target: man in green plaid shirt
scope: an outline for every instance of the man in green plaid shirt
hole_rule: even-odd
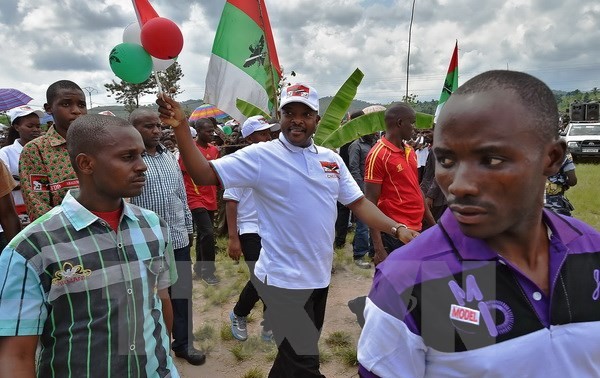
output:
[[[98,115],[85,115],[74,121],[68,131],[67,146],[71,162],[80,182],[80,190],[70,190],[61,204],[37,219],[11,241],[0,257],[0,376],[23,377],[143,377],[179,377],[169,353],[169,340],[172,318],[168,289],[177,279],[171,244],[166,223],[154,213],[125,202],[122,198],[139,195],[145,183],[144,145],[141,136],[127,121],[114,117]],[[36,368],[35,357],[38,340],[41,346]]]

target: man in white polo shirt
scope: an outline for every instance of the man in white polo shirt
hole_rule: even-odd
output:
[[[269,377],[322,377],[319,368],[318,341],[324,318],[333,257],[334,224],[336,219],[336,201],[348,206],[356,215],[372,228],[393,234],[404,242],[410,241],[418,234],[384,215],[374,204],[365,198],[340,157],[332,151],[314,144],[312,138],[319,120],[319,101],[315,89],[307,85],[295,84],[282,90],[280,105],[281,133],[277,140],[252,145],[209,163],[194,146],[183,110],[178,103],[167,97],[157,100],[162,121],[174,127],[183,161],[193,180],[203,185],[222,184],[224,188],[247,187],[252,189],[257,208],[262,245],[260,256],[255,266],[253,283],[267,307],[266,320],[272,328],[274,338],[278,345],[278,352]]]

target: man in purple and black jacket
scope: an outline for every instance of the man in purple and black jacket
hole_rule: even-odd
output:
[[[452,95],[442,110],[435,131],[433,150],[436,158],[436,179],[448,201],[448,209],[437,224],[389,256],[377,269],[365,311],[365,324],[358,345],[359,372],[361,377],[600,377],[600,233],[578,220],[542,209],[546,177],[558,172],[567,148],[558,135],[558,111],[553,94],[545,84],[528,74],[510,71],[488,71],[469,80]]]

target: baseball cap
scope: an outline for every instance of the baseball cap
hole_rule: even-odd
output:
[[[243,124],[241,130],[242,137],[246,138],[254,132],[269,129],[272,131],[276,131],[280,129],[280,125],[277,123],[270,124],[262,115],[257,115],[248,118]]]
[[[42,118],[44,116],[44,112],[40,110],[36,110],[32,108],[30,106],[24,105],[26,106],[22,106],[11,109],[7,112],[7,114],[11,122],[12,125],[17,118],[26,116],[34,113],[39,116],[38,117]]]
[[[303,103],[308,106],[312,109],[318,112],[319,110],[319,101],[317,92],[314,88],[305,84],[298,83],[289,86],[282,89],[279,110],[288,103],[297,102]]]

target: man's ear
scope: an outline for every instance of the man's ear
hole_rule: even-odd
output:
[[[51,108],[50,104],[46,103],[45,102],[43,106],[45,111],[45,112],[49,114],[52,114],[51,109]]]
[[[81,153],[76,156],[75,161],[76,165],[75,170],[80,173],[86,175],[91,175],[93,172],[95,161],[94,157],[85,153]]]
[[[556,174],[559,170],[563,163],[567,149],[566,143],[562,138],[552,143],[546,149],[544,172],[544,176],[550,176]]]

